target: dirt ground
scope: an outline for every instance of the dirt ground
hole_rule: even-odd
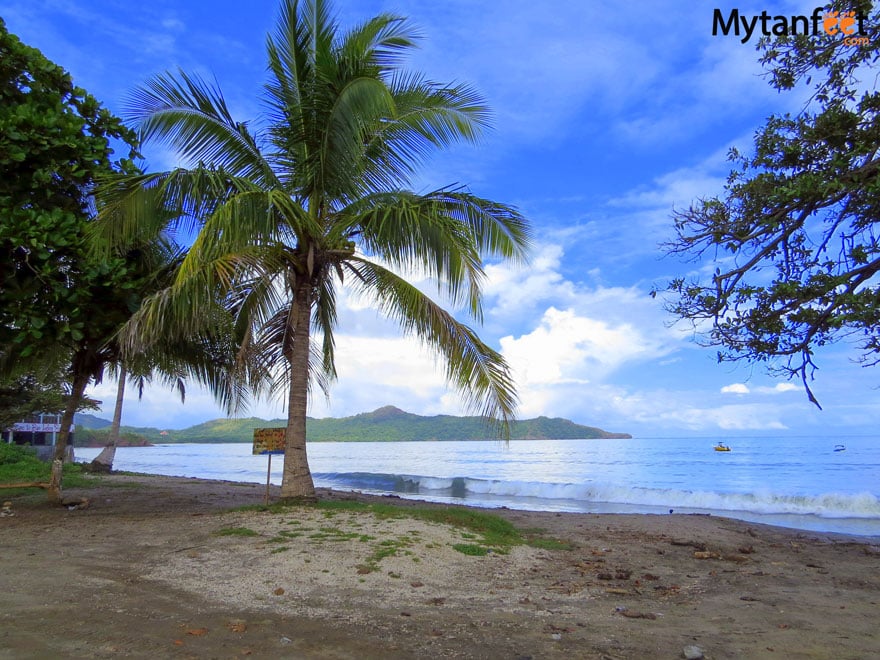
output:
[[[163,477],[112,475],[91,488],[65,492],[65,496],[90,498],[88,509],[48,508],[41,493],[12,497],[11,515],[0,517],[0,658],[536,658],[704,658],[857,659],[880,657],[880,547],[878,541],[793,531],[707,516],[592,515],[494,510],[518,526],[572,544],[572,549],[550,550],[518,545],[509,554],[465,555],[451,547],[468,539],[460,530],[410,519],[380,520],[368,512],[329,514],[304,507],[279,513],[230,511],[233,507],[263,502],[264,486]],[[411,501],[321,490],[323,499],[357,499],[411,506]],[[395,550],[377,559],[383,547]]]

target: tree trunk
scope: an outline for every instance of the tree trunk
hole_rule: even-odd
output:
[[[53,467],[56,461],[63,462],[67,457],[67,449],[69,442],[70,428],[73,423],[74,415],[81,402],[87,385],[91,378],[87,375],[74,374],[71,394],[61,419],[60,430],[56,438],[53,460]],[[57,478],[53,469],[53,477],[47,490],[48,501],[52,504],[62,504],[62,481],[60,469]]]
[[[114,413],[109,433],[108,443],[89,465],[89,470],[93,472],[106,472],[108,473],[112,471],[119,435],[119,431],[121,423],[121,418],[127,373],[124,367],[120,367],[119,372],[119,378]]]
[[[289,382],[288,421],[285,436],[286,444],[281,491],[281,498],[285,500],[316,501],[316,494],[308,463],[306,447],[306,419],[308,399],[311,305],[311,287],[309,283],[298,283],[295,295],[295,326],[289,329],[293,337],[292,345],[286,352],[290,374]]]

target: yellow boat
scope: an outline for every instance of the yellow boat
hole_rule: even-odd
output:
[[[719,442],[714,448],[715,451],[724,452],[730,452],[731,448],[723,443],[724,442]]]

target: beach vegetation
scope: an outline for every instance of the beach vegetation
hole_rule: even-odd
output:
[[[32,372],[9,376],[0,375],[0,431],[11,428],[15,423],[25,420],[28,416],[41,413],[50,414],[58,414],[64,409],[66,402],[64,387],[66,380],[63,370],[59,368],[52,373],[42,373]],[[92,407],[95,403],[87,399],[82,402],[80,410]]]
[[[55,443],[54,460],[65,461],[74,414],[83,407],[85,388],[91,383],[101,383],[106,369],[114,366],[135,376],[146,378],[158,368],[176,383],[183,373],[203,375],[216,372],[216,365],[223,364],[217,351],[208,356],[200,350],[210,333],[188,342],[164,343],[165,334],[157,332],[156,350],[125,353],[116,335],[147,293],[157,290],[177,265],[177,248],[166,235],[139,232],[112,246],[102,246],[94,225],[100,205],[95,192],[107,177],[136,174],[137,135],[83,89],[76,87],[68,73],[10,33],[0,21],[0,168],[5,173],[0,184],[0,333],[0,377],[5,382],[31,377],[38,383],[63,384],[63,410]],[[51,502],[61,503],[61,484],[53,475],[47,493]],[[127,153],[116,160],[113,145]],[[113,222],[119,218],[111,213],[105,219]]]
[[[48,471],[47,464],[36,456],[36,452],[28,447],[5,443],[0,443],[0,482],[5,483],[31,481],[39,481],[48,477]]]
[[[361,512],[385,519],[411,519],[449,526],[459,530],[461,539],[474,542],[462,545],[474,545],[503,555],[518,544],[549,550],[572,550],[571,544],[546,536],[541,529],[520,530],[506,519],[492,513],[466,507],[402,506],[378,503],[368,503],[355,500],[323,500],[314,505],[324,512]],[[266,511],[278,514],[289,514],[297,509],[299,505],[280,501],[269,505],[249,505],[235,510],[240,511]],[[360,536],[362,541],[374,540],[367,535],[352,534],[352,538]],[[418,540],[419,534],[414,531],[409,533],[413,540]]]
[[[465,84],[440,84],[404,68],[403,59],[417,44],[419,33],[404,17],[384,13],[343,31],[329,2],[321,0],[284,0],[267,45],[269,80],[263,90],[264,115],[251,122],[234,118],[218,85],[182,71],[160,74],[139,87],[130,99],[126,116],[144,139],[175,148],[186,164],[171,171],[124,176],[106,190],[102,235],[111,244],[124,244],[134,236],[170,229],[195,236],[172,285],[147,299],[129,324],[123,338],[133,349],[146,350],[159,327],[199,335],[209,320],[201,311],[221,299],[233,316],[240,370],[230,375],[259,395],[281,396],[287,406],[282,498],[315,500],[315,491],[306,454],[306,412],[311,389],[327,390],[336,377],[335,337],[340,287],[373,302],[377,309],[444,358],[448,381],[464,395],[466,402],[504,437],[516,410],[515,387],[505,359],[443,305],[480,320],[485,259],[525,261],[530,233],[526,220],[511,206],[474,195],[458,184],[426,192],[411,191],[413,177],[430,153],[460,142],[474,143],[489,124],[489,112],[479,94]],[[410,272],[431,278],[445,303],[441,305],[405,279]]]
[[[835,34],[794,35],[763,39],[758,48],[771,85],[781,92],[794,91],[808,99],[799,113],[772,115],[756,133],[750,152],[730,151],[733,167],[722,195],[705,199],[674,213],[676,237],[667,247],[669,252],[698,260],[707,257],[713,261],[713,275],[706,277],[678,277],[667,286],[671,301],[667,307],[675,316],[692,322],[704,344],[718,347],[718,361],[743,360],[767,365],[772,373],[801,380],[810,401],[819,405],[809,385],[815,375],[817,351],[827,344],[844,340],[853,346],[862,365],[873,366],[880,362],[880,243],[877,236],[880,209],[880,93],[876,85],[880,55],[880,13],[870,1],[830,3],[835,10],[856,11],[868,34],[866,39],[848,41]]]
[[[483,545],[466,543],[458,543],[452,545],[452,548],[461,553],[470,556],[485,556],[491,552],[491,549]]]
[[[33,483],[49,484],[51,468],[50,464],[38,458],[35,451],[31,447],[0,442],[0,484]],[[94,478],[84,474],[81,465],[74,463],[66,463],[63,469],[65,481],[72,487],[87,487],[95,484]],[[4,496],[13,496],[32,491],[34,487],[25,489],[4,489]]]
[[[92,195],[99,177],[115,171],[132,172],[137,136],[84,90],[75,86],[69,74],[10,33],[0,19],[0,169],[3,173],[0,189],[0,306],[0,372],[6,377],[63,371],[69,390],[56,445],[56,458],[63,459],[72,420],[89,381],[100,376],[104,340],[121,325],[119,314],[122,308],[127,319],[129,299],[137,278],[127,254],[98,259],[89,257],[87,231],[94,214]],[[128,151],[127,158],[114,160],[110,141]],[[60,502],[60,485],[49,490],[50,498]]]
[[[379,569],[379,563],[386,558],[396,556],[405,549],[412,546],[413,540],[406,537],[399,537],[394,539],[386,539],[374,544],[372,552],[362,563],[357,566],[357,572],[362,575],[374,572]],[[389,576],[393,578],[398,578],[401,576],[389,572]]]
[[[235,527],[227,527],[216,530],[215,535],[220,536],[226,536],[249,537],[259,536],[260,534],[256,531],[247,527],[239,526]]]

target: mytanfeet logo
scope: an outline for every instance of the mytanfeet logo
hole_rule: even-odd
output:
[[[865,27],[865,16],[861,13],[853,11],[834,11],[821,7],[816,7],[811,15],[770,15],[766,10],[756,15],[748,16],[740,14],[739,9],[732,9],[726,16],[721,9],[714,8],[712,33],[714,37],[720,33],[725,36],[732,34],[740,38],[742,43],[746,43],[757,33],[762,36],[827,35],[833,36],[840,35],[845,45],[866,45],[870,42]]]

